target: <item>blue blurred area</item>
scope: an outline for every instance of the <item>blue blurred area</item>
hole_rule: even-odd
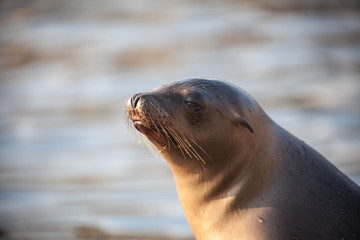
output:
[[[123,110],[128,97],[135,93],[150,90],[158,85],[193,76],[216,77],[230,81],[243,88],[255,97],[275,121],[314,147],[359,184],[360,180],[360,78],[360,24],[359,5],[357,1],[293,1],[289,0],[225,1],[177,1],[146,0],[137,1],[49,0],[14,1],[1,1],[0,26],[0,239],[193,239],[178,200],[171,173],[163,159],[150,153],[144,144],[138,144],[137,139],[126,127]]]

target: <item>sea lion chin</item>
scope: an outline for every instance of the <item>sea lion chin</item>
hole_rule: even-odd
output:
[[[127,111],[131,123],[137,130],[148,138],[169,165],[173,173],[180,201],[196,239],[360,239],[360,188],[322,156],[310,147],[279,126],[268,116],[254,99],[243,90],[229,83],[213,79],[192,78],[161,86],[150,92],[135,95],[128,100]]]

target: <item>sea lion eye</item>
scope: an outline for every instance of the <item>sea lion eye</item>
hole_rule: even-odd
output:
[[[189,109],[194,112],[197,112],[198,113],[202,111],[203,109],[201,105],[197,103],[193,102],[186,102],[186,104],[188,108]]]

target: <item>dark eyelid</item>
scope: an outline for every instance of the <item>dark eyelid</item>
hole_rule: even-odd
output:
[[[187,104],[188,109],[194,112],[201,112],[203,109],[202,105],[198,103],[189,101],[186,101],[186,106]]]

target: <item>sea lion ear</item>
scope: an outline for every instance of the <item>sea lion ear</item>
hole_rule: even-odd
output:
[[[250,123],[246,120],[245,119],[238,116],[236,116],[234,120],[234,121],[236,125],[240,125],[247,128],[251,133],[254,133],[254,131]]]

